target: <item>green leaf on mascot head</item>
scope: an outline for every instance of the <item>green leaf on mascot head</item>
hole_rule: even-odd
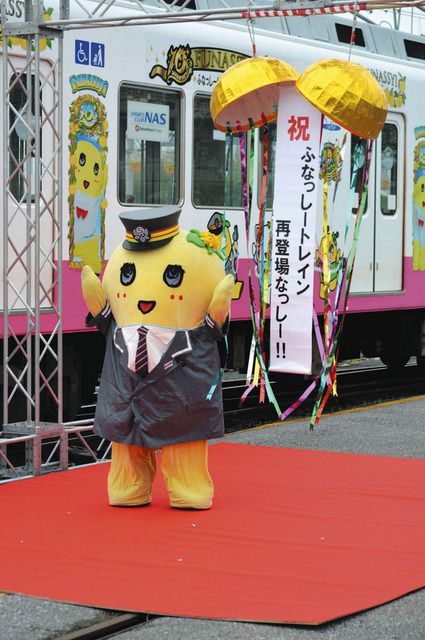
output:
[[[218,237],[211,233],[207,231],[200,232],[199,230],[191,229],[186,236],[186,240],[193,243],[201,248],[206,248],[209,254],[215,253],[222,260],[226,259],[220,248],[220,241]]]

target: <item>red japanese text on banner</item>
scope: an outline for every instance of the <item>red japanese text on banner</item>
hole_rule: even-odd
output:
[[[272,236],[272,261],[270,332],[270,370],[303,374],[311,373],[312,343],[313,287],[317,194],[319,173],[321,113],[309,103],[292,87],[281,87],[280,92],[277,128],[275,181]]]

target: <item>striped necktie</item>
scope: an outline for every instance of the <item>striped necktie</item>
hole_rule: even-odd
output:
[[[147,350],[146,337],[148,330],[145,326],[140,326],[138,329],[139,337],[135,359],[135,372],[140,374],[144,378],[148,373],[148,355]]]

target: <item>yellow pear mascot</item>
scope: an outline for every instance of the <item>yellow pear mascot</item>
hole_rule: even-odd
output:
[[[109,503],[114,506],[142,506],[150,503],[152,483],[156,472],[156,450],[161,448],[161,467],[172,507],[202,509],[211,508],[214,488],[208,469],[207,439],[222,436],[224,432],[218,342],[227,331],[230,303],[234,286],[233,276],[224,276],[223,257],[213,233],[179,230],[180,209],[173,207],[161,207],[120,214],[126,233],[124,242],[115,249],[108,263],[101,283],[90,267],[83,267],[81,288],[90,313],[86,324],[98,327],[106,336],[106,349],[93,431],[112,442],[112,458],[108,481]]]

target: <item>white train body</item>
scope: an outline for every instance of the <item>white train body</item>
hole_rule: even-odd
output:
[[[85,327],[86,310],[80,291],[80,268],[88,257],[97,272],[125,234],[118,215],[125,210],[163,204],[181,205],[180,227],[206,229],[224,209],[224,136],[213,129],[209,113],[209,95],[220,74],[237,60],[252,55],[252,44],[245,25],[222,21],[218,23],[172,24],[80,30],[64,32],[63,118],[64,164],[63,220],[70,228],[63,241],[64,273],[63,291],[65,346],[73,362],[83,359],[88,345],[97,340]],[[386,91],[390,102],[386,126],[375,144],[370,171],[368,201],[361,230],[348,309],[349,316],[345,330],[346,355],[381,353],[390,362],[389,352],[401,360],[410,355],[422,356],[421,336],[425,307],[425,181],[424,42],[421,38],[358,23],[357,45],[352,48],[351,59],[367,67]],[[290,63],[300,72],[319,58],[347,58],[349,23],[340,18],[314,17],[268,23],[257,20],[255,36],[258,55],[274,56]],[[252,247],[247,246],[240,188],[240,165],[237,139],[228,178],[226,216],[229,223],[228,261],[238,256],[239,299],[233,301],[230,341],[230,367],[244,368],[250,341],[248,287],[245,281]],[[343,239],[349,195],[351,142],[348,136],[342,174],[330,220],[336,252]],[[259,136],[256,132],[253,189],[253,226],[258,215],[261,160]],[[97,166],[96,184],[84,192],[89,162]],[[18,67],[26,61],[19,39],[10,44]],[[43,51],[42,71],[56,53],[55,41]],[[76,176],[82,152],[87,163],[82,176]],[[343,130],[333,131],[333,143],[341,145]],[[42,328],[49,332],[49,309],[45,309]],[[316,231],[319,245],[323,234],[320,214]],[[43,153],[48,154],[51,141],[42,139]],[[316,302],[320,306],[320,285],[317,273]],[[97,126],[90,135],[90,118],[97,119]],[[266,31],[263,27],[278,29],[282,23],[284,32]],[[16,330],[26,320],[16,315]],[[45,86],[43,100],[48,101],[49,88]],[[42,233],[51,233],[47,225]]]

